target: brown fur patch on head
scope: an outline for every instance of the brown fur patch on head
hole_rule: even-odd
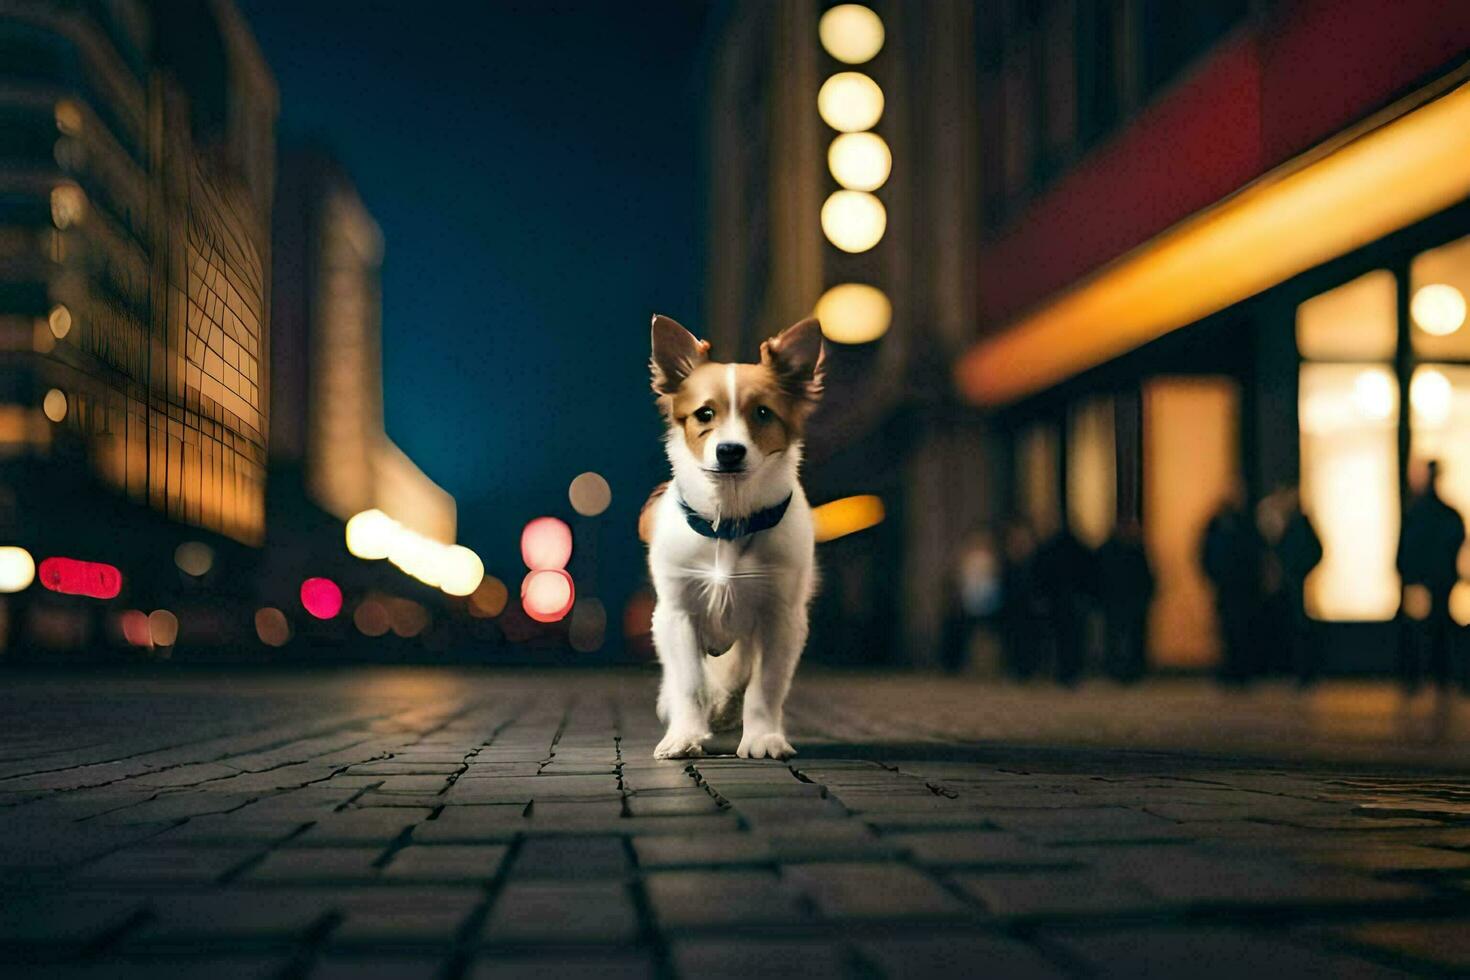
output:
[[[778,335],[762,343],[760,350],[762,365],[768,368],[784,391],[813,407],[820,400],[825,377],[825,346],[819,322],[814,318],[807,318],[789,327]]]
[[[697,367],[706,363],[710,344],[697,338],[676,321],[666,316],[656,315],[652,318],[650,371],[652,389],[658,394],[660,407],[667,411],[666,398],[673,396],[684,381]]]
[[[686,443],[697,458],[701,458],[705,443],[716,427],[727,417],[729,410],[729,398],[727,365],[705,362],[689,373],[668,400],[667,416],[670,424],[682,429]]]

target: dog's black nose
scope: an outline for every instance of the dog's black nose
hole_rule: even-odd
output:
[[[747,450],[744,444],[736,442],[722,442],[716,446],[716,456],[720,466],[733,466],[742,462],[746,455]]]

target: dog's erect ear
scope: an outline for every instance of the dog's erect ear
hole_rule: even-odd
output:
[[[760,350],[762,364],[770,369],[784,390],[792,395],[813,403],[819,399],[822,392],[825,366],[825,347],[819,321],[815,318],[806,318],[762,343]]]
[[[663,315],[655,315],[652,320],[650,369],[653,391],[660,395],[673,395],[687,376],[697,367],[706,362],[710,346],[708,342],[699,340],[675,320]]]

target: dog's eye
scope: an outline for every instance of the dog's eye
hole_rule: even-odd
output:
[[[694,417],[698,422],[707,424],[713,420],[715,413],[711,407],[707,406],[702,406],[693,413]]]
[[[754,413],[754,417],[757,422],[765,423],[775,420],[775,413],[770,409],[764,405],[756,406]]]

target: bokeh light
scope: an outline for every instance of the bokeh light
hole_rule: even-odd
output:
[[[356,557],[367,560],[378,560],[387,558],[399,528],[398,523],[378,509],[370,509],[354,515],[347,522],[345,528],[346,545],[349,552]]]
[[[300,601],[308,613],[316,618],[324,620],[331,619],[340,613],[343,603],[342,592],[335,582],[323,577],[313,577],[305,580],[300,587]]]
[[[499,616],[505,609],[508,601],[508,589],[501,580],[493,576],[486,576],[470,598],[469,609],[471,615],[477,618],[491,618]]]
[[[522,605],[527,615],[537,622],[548,623],[557,622],[564,618],[573,606],[575,589],[570,575],[560,568],[533,569],[524,579],[521,587]]]
[[[594,652],[602,647],[604,642],[607,622],[606,610],[602,602],[595,598],[584,598],[575,602],[571,614],[569,626],[569,643],[575,651],[586,653]]]
[[[820,217],[822,229],[830,242],[839,249],[851,253],[859,253],[869,250],[881,240],[886,229],[886,209],[878,198],[865,191],[839,190],[830,195],[821,209]]]
[[[814,313],[818,319],[824,336],[837,343],[854,344],[869,343],[882,337],[888,331],[892,318],[892,306],[886,294],[876,287],[860,283],[843,283],[828,289],[817,302]]]
[[[839,132],[856,132],[870,129],[880,120],[884,107],[883,91],[873,79],[859,72],[841,72],[830,77],[823,83],[818,94],[818,111],[824,122]]]
[[[291,631],[288,619],[282,611],[273,607],[264,607],[255,612],[254,623],[257,635],[261,642],[267,646],[279,648],[287,644],[291,638]]]
[[[42,406],[45,415],[51,422],[60,423],[65,419],[68,411],[68,402],[66,394],[59,389],[52,388],[44,396]]]
[[[423,605],[411,600],[396,598],[389,603],[390,626],[394,634],[401,638],[413,638],[425,631],[430,624],[430,617]]]
[[[130,645],[138,647],[152,647],[153,641],[149,616],[140,610],[131,609],[123,612],[119,617],[119,627],[124,640]]]
[[[1377,421],[1385,420],[1393,413],[1395,401],[1392,379],[1385,371],[1365,370],[1354,379],[1353,396],[1353,403],[1358,412],[1366,418]]]
[[[445,593],[454,596],[469,596],[479,587],[484,576],[484,567],[482,561],[472,550],[460,545],[453,545],[446,548],[441,554],[440,587]]]
[[[369,598],[360,603],[354,611],[353,620],[355,627],[363,634],[370,637],[379,637],[384,635],[391,629],[391,619],[387,607],[376,598]]]
[[[841,4],[826,11],[819,20],[818,32],[821,45],[834,59],[849,64],[860,64],[870,60],[880,52],[885,40],[885,30],[881,18],[870,8],[857,4]]]
[[[569,485],[569,499],[574,510],[581,515],[591,517],[601,515],[611,503],[611,492],[609,484],[600,474],[588,471],[578,475]]]
[[[1426,424],[1433,427],[1443,426],[1449,419],[1453,403],[1453,385],[1441,371],[1431,368],[1420,368],[1415,371],[1410,384],[1410,404],[1415,414]]]
[[[58,304],[51,309],[48,316],[48,325],[55,338],[59,340],[65,338],[71,330],[73,323],[72,315],[66,306]]]
[[[528,568],[535,570],[564,568],[570,558],[573,544],[571,530],[565,522],[553,517],[540,517],[529,522],[524,528],[521,538],[521,551],[524,562]]]
[[[55,122],[58,130],[65,135],[76,136],[82,132],[83,126],[83,115],[79,104],[70,99],[62,99],[55,104],[54,111]]]
[[[214,550],[207,544],[197,541],[189,541],[181,544],[176,548],[174,557],[177,567],[186,574],[197,578],[205,576],[212,569],[214,562]]]
[[[17,593],[29,587],[35,579],[36,567],[33,557],[26,549],[16,546],[0,546],[0,593]]]
[[[85,215],[86,199],[81,188],[73,184],[61,184],[53,188],[50,199],[52,221],[57,228],[64,230],[80,222]]]
[[[817,542],[830,541],[874,526],[882,522],[885,516],[884,506],[880,498],[872,495],[860,495],[835,500],[813,509],[813,517],[815,536]]]
[[[1411,620],[1420,621],[1427,619],[1432,609],[1432,596],[1427,587],[1421,584],[1412,584],[1404,587],[1402,598],[1402,613]]]
[[[828,156],[829,168],[835,180],[845,188],[862,191],[873,191],[882,186],[890,176],[892,161],[891,152],[885,140],[874,132],[849,132],[836,136],[829,147]]]
[[[166,609],[159,609],[151,613],[148,617],[148,623],[149,635],[154,646],[165,647],[172,647],[176,643],[179,631],[179,622],[175,614]]]
[[[1462,627],[1470,626],[1470,582],[1461,581],[1454,586],[1449,597],[1449,612],[1455,623]]]
[[[61,594],[76,595],[99,599],[113,599],[121,592],[122,576],[120,570],[109,564],[62,557],[48,557],[41,562],[37,569],[37,576],[44,588]]]
[[[1426,333],[1436,336],[1447,336],[1457,331],[1465,323],[1467,308],[1466,301],[1462,293],[1452,285],[1437,283],[1423,286],[1414,293],[1410,306],[1411,317],[1415,324]]]

